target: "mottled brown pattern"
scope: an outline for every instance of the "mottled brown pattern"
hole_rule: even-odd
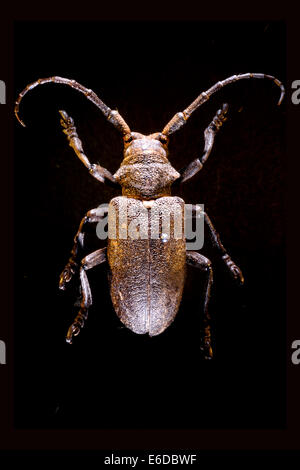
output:
[[[112,302],[119,318],[127,327],[136,333],[141,334],[147,333],[151,336],[157,335],[164,331],[174,319],[178,310],[181,299],[184,284],[186,255],[184,232],[181,239],[174,239],[174,223],[171,218],[169,239],[162,238],[162,226],[159,227],[158,239],[120,239],[118,223],[116,238],[108,240],[108,261],[110,268],[110,285]],[[179,209],[183,217],[184,202],[179,197],[165,197],[155,200],[150,210],[146,209],[141,201],[133,198],[117,197],[112,200],[109,207],[111,215],[112,208],[118,212],[123,203],[128,202],[128,212],[144,215],[139,232],[151,234],[150,212],[155,213],[158,218],[159,209],[171,213]],[[134,216],[128,216],[128,225],[130,224]]]
[[[171,195],[171,184],[181,175],[173,168],[168,160],[167,139],[164,145],[160,140],[161,134],[158,133],[147,136],[132,131],[130,138],[132,138],[127,144],[125,140],[124,159],[119,169],[114,176],[115,180],[122,185],[122,195],[142,199],[148,199]]]
[[[113,175],[105,167],[91,163],[85,153],[72,118],[64,111],[60,111],[63,130],[67,137],[70,145],[94,178],[103,183],[122,189],[122,196],[112,200],[109,207],[109,237],[107,255],[110,268],[111,298],[118,316],[127,327],[138,334],[158,335],[168,327],[175,317],[180,303],[184,283],[186,256],[188,262],[208,273],[204,312],[205,320],[203,349],[207,358],[212,358],[208,305],[212,280],[212,270],[210,261],[198,253],[186,255],[186,247],[183,228],[184,210],[184,201],[177,197],[171,197],[171,187],[174,182],[179,183],[186,181],[201,170],[211,151],[216,134],[226,120],[227,103],[220,109],[204,132],[205,145],[202,157],[195,159],[178,173],[168,161],[168,148],[169,136],[181,128],[187,121],[193,112],[215,93],[225,86],[243,79],[267,79],[273,81],[282,90],[278,105],[282,101],[285,91],[283,84],[273,76],[259,73],[247,73],[232,76],[218,82],[206,91],[201,93],[183,112],[176,113],[162,131],[148,135],[131,131],[127,123],[117,111],[113,111],[92,91],[73,80],[56,76],[38,80],[26,86],[17,99],[15,106],[15,114],[20,123],[25,125],[19,116],[19,106],[26,93],[41,84],[54,83],[67,85],[82,93],[100,109],[104,115],[122,134],[124,145],[124,158],[118,171]],[[96,265],[104,262],[100,249],[83,260],[80,265],[80,279],[83,296],[80,310],[69,330],[67,341],[71,342],[73,336],[78,334],[87,316],[88,309],[92,304],[91,292],[85,271]],[[85,223],[101,220],[102,215],[93,212],[91,218],[84,218],[75,238],[71,256],[60,278],[60,288],[64,289],[79,267],[78,245],[83,245]],[[244,280],[241,271],[231,259],[220,241],[219,237],[208,216],[203,214],[214,244],[221,255],[223,261],[235,279],[242,284]],[[176,209],[182,209],[179,217],[173,214],[169,231],[166,227],[165,222]],[[153,233],[153,214],[158,229],[156,238]],[[180,219],[182,227],[180,235],[174,231]],[[138,216],[139,222],[133,226],[133,222]]]

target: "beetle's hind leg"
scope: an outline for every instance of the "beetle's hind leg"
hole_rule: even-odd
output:
[[[195,267],[206,273],[207,279],[206,291],[205,295],[204,308],[204,316],[203,325],[200,338],[201,344],[201,350],[203,351],[205,359],[211,359],[213,356],[213,352],[211,342],[211,334],[210,317],[209,313],[208,308],[213,280],[213,272],[210,260],[205,257],[199,253],[194,251],[187,251],[186,258],[187,264]]]
[[[80,309],[71,326],[69,327],[66,338],[66,342],[72,343],[73,337],[78,335],[83,327],[86,320],[88,316],[88,310],[92,303],[92,296],[90,287],[86,271],[94,267],[107,261],[106,252],[106,248],[102,248],[88,255],[81,261],[80,274],[81,289],[82,293],[82,298],[81,302]]]

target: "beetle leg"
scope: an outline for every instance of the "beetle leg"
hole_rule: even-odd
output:
[[[244,282],[244,278],[242,273],[239,267],[234,263],[221,242],[220,237],[213,225],[208,215],[204,211],[204,218],[205,222],[209,228],[210,236],[214,245],[217,249],[221,255],[222,259],[229,270],[235,281],[237,281],[242,285]]]
[[[70,147],[74,150],[77,156],[88,169],[91,175],[99,181],[108,185],[115,187],[120,188],[120,186],[117,182],[114,177],[107,169],[96,164],[91,164],[88,158],[85,154],[82,145],[82,143],[78,136],[76,128],[74,124],[74,121],[65,111],[61,110],[60,111],[61,118],[60,122],[63,128],[63,131],[66,135],[69,142]]]
[[[86,225],[89,223],[96,223],[105,217],[108,211],[108,207],[98,207],[87,212],[81,221],[77,232],[74,238],[74,243],[69,260],[60,276],[59,285],[59,289],[65,290],[67,282],[68,284],[79,267],[77,262],[78,258],[79,245],[82,249],[84,246],[84,238]]]
[[[244,278],[242,272],[238,266],[236,265],[227,252],[221,241],[218,233],[212,223],[211,220],[206,212],[203,212],[204,216],[204,220],[209,230],[210,237],[214,246],[218,251],[222,259],[229,270],[235,281],[237,281],[241,286],[244,282]],[[193,211],[197,211],[202,210],[201,206],[193,205]]]
[[[211,338],[210,317],[208,307],[213,279],[213,273],[212,266],[210,260],[205,257],[199,253],[194,251],[186,251],[186,260],[187,264],[195,267],[203,271],[207,274],[207,282],[205,298],[204,307],[204,313],[203,330],[201,333],[201,350],[203,351],[205,359],[210,359],[213,357],[213,353],[211,343]]]
[[[84,323],[88,316],[88,310],[92,303],[92,296],[90,287],[86,271],[94,267],[107,261],[106,252],[106,248],[102,248],[86,256],[81,262],[80,273],[80,277],[82,294],[82,298],[81,302],[80,309],[74,321],[68,330],[66,338],[66,342],[72,343],[73,337],[78,335],[83,327]]]
[[[219,109],[211,122],[204,132],[205,143],[204,147],[204,151],[202,157],[194,160],[184,168],[180,170],[181,177],[175,183],[181,183],[186,181],[192,177],[202,169],[205,162],[209,156],[211,152],[214,142],[215,137],[217,133],[223,124],[227,119],[226,115],[228,110],[228,104],[224,103],[221,110]]]

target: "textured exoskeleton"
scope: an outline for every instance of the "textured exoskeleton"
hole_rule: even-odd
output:
[[[202,157],[196,159],[178,172],[168,160],[168,146],[169,136],[182,127],[194,111],[221,88],[238,80],[255,78],[272,80],[281,89],[280,104],[284,95],[284,85],[273,76],[254,73],[248,73],[233,76],[219,82],[198,96],[194,102],[182,112],[177,113],[164,128],[162,132],[146,135],[131,131],[128,125],[118,112],[107,107],[95,93],[75,81],[60,77],[40,79],[26,87],[20,94],[16,102],[15,113],[20,123],[24,125],[19,116],[20,101],[27,92],[40,84],[53,83],[68,85],[82,93],[99,108],[107,119],[121,132],[124,142],[124,157],[120,167],[114,175],[100,165],[91,163],[85,154],[72,118],[64,111],[60,111],[63,130],[76,154],[88,169],[91,175],[101,182],[122,189],[122,195],[111,200],[108,210],[102,207],[90,210],[82,220],[75,238],[70,258],[60,277],[59,288],[64,289],[79,268],[82,297],[80,309],[68,331],[66,339],[70,344],[83,326],[92,302],[92,296],[86,271],[102,263],[108,263],[112,303],[119,318],[129,329],[138,334],[158,335],[164,331],[174,319],[178,310],[183,292],[186,263],[195,266],[206,273],[206,292],[204,300],[203,330],[201,336],[201,347],[207,360],[213,357],[208,306],[213,278],[211,262],[198,252],[186,250],[184,223],[184,200],[171,194],[171,188],[174,182],[179,183],[185,182],[201,170],[212,149],[216,134],[225,121],[228,108],[227,103],[218,111],[204,132],[205,145]],[[80,260],[80,249],[84,244],[84,234],[86,223],[102,222],[108,211],[108,247],[100,249]],[[234,278],[242,284],[244,280],[241,271],[231,259],[224,247],[207,214],[202,212],[213,243]],[[169,230],[165,230],[164,220],[169,220]],[[202,209],[198,206],[194,206],[195,215]]]
[[[116,197],[110,203],[109,209],[113,208],[117,215],[123,210],[123,205],[127,206],[129,211],[128,222],[129,227],[131,220],[130,213],[133,213],[133,223],[137,213],[142,215],[139,230],[150,236],[143,239],[118,238],[108,240],[107,255],[111,273],[110,285],[112,301],[116,312],[123,323],[130,329],[136,333],[141,334],[149,333],[150,336],[158,335],[166,329],[173,320],[178,310],[184,285],[184,281],[186,258],[186,246],[183,229],[181,238],[176,239],[171,221],[170,236],[159,230],[156,238],[151,237],[150,231],[157,214],[158,223],[164,217],[162,212],[182,214],[182,226],[183,228],[184,201],[177,197],[161,197],[155,200],[146,208],[141,200],[132,198]]]

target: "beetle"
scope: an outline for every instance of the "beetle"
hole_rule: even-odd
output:
[[[273,76],[259,73],[246,73],[232,76],[217,83],[201,94],[182,112],[175,114],[162,131],[146,135],[132,131],[118,111],[111,110],[95,93],[74,80],[56,76],[40,79],[26,86],[17,99],[15,106],[15,114],[19,122],[25,126],[19,115],[20,102],[26,93],[41,84],[55,83],[69,86],[83,94],[99,108],[110,123],[121,133],[124,144],[124,156],[120,167],[114,175],[109,171],[98,164],[91,163],[85,154],[73,120],[64,110],[60,110],[61,125],[71,147],[93,177],[105,184],[122,189],[122,195],[114,198],[110,202],[108,208],[99,207],[88,211],[81,221],[79,228],[75,236],[70,258],[60,276],[59,287],[64,291],[75,273],[79,271],[82,298],[79,311],[67,332],[66,341],[71,344],[74,337],[78,335],[88,317],[88,310],[92,303],[92,296],[86,271],[100,264],[109,264],[110,293],[113,305],[120,320],[128,328],[138,334],[159,335],[171,324],[177,313],[181,301],[184,284],[186,263],[206,273],[203,326],[200,345],[204,358],[209,359],[213,357],[211,338],[210,317],[208,307],[213,280],[213,271],[211,261],[198,252],[186,250],[186,240],[183,231],[179,237],[175,237],[173,232],[169,234],[164,233],[162,225],[162,214],[180,213],[179,218],[184,225],[184,202],[180,197],[170,195],[172,186],[187,181],[201,170],[211,152],[216,135],[227,118],[228,105],[224,104],[218,111],[204,132],[204,150],[201,158],[197,158],[179,171],[172,166],[168,158],[168,149],[169,137],[184,125],[194,111],[224,86],[243,79],[267,79],[273,81],[280,88],[281,93],[278,105],[282,102],[285,92],[283,84]],[[109,236],[107,247],[99,249],[80,260],[80,249],[84,247],[84,236],[87,224],[101,222],[108,214],[108,233],[114,224],[119,227],[113,237]],[[213,243],[234,279],[242,285],[244,281],[243,274],[227,252],[207,213],[201,210],[200,206],[194,205],[194,214],[200,211],[208,228]],[[128,229],[131,222],[140,214],[146,215],[139,227],[135,237],[128,237]],[[153,211],[157,214],[158,236],[152,238],[150,228],[150,215]],[[121,217],[124,212],[124,206],[127,217],[123,226],[127,236],[120,236]],[[174,230],[175,219],[171,217],[172,225]],[[141,238],[141,231],[147,234]],[[119,217],[113,217],[118,211]]]

